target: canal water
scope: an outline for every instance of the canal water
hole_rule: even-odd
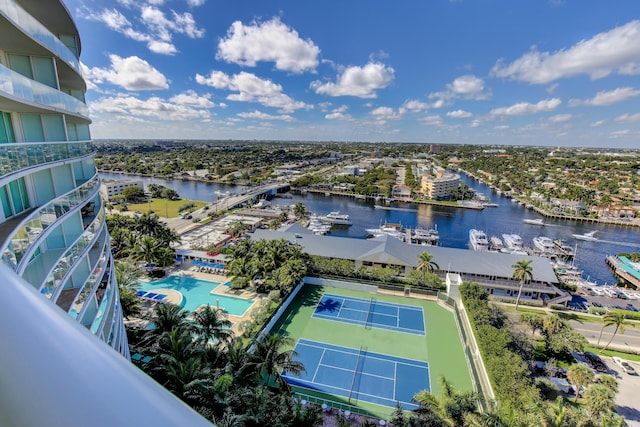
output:
[[[523,219],[544,218],[509,198],[498,195],[487,186],[462,175],[463,182],[487,197],[489,202],[500,206],[477,210],[404,203],[383,207],[376,207],[373,202],[345,197],[332,197],[316,194],[294,194],[287,198],[274,198],[271,204],[290,205],[300,202],[310,211],[322,215],[336,210],[349,215],[354,226],[333,229],[331,235],[364,239],[368,234],[366,229],[376,228],[385,223],[393,223],[412,228],[424,228],[437,227],[440,238],[439,246],[469,249],[468,238],[469,230],[473,228],[483,230],[487,235],[500,237],[504,233],[516,233],[522,237],[526,246],[533,246],[532,239],[537,236],[546,236],[552,239],[564,239],[570,246],[577,247],[575,265],[584,272],[584,277],[601,284],[614,284],[615,280],[605,262],[605,256],[622,252],[640,252],[640,230],[636,228],[597,224],[590,224],[544,219],[545,227],[523,223]],[[174,189],[182,198],[211,202],[217,199],[217,192],[241,193],[246,187],[177,180],[165,180],[156,178],[136,177],[120,174],[101,173],[102,179],[142,179],[145,184],[154,183]],[[583,234],[595,230],[598,241],[581,241],[573,238],[571,234]]]

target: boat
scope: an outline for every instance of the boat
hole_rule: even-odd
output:
[[[342,214],[338,211],[333,211],[328,214],[324,216],[320,216],[319,218],[322,222],[326,222],[335,225],[344,225],[351,226],[352,223],[348,214]]]
[[[499,252],[500,250],[504,248],[504,244],[500,238],[496,236],[492,236],[489,240],[489,250],[491,251],[495,251]]]
[[[479,202],[471,200],[458,200],[457,202],[458,206],[463,208],[470,209],[483,210],[484,206]]]
[[[599,239],[595,237],[595,233],[598,231],[596,230],[583,234],[572,234],[572,235],[575,239],[587,241],[596,241]]]
[[[377,228],[371,229],[366,229],[365,231],[375,238],[387,235],[398,239],[404,241],[406,234],[402,231],[402,227],[398,224],[386,223],[381,225]]]
[[[509,247],[505,247],[501,249],[500,248],[499,252],[505,254],[510,254],[525,255],[529,255],[522,249],[517,249]]]
[[[411,233],[411,237],[412,243],[426,245],[437,245],[439,240],[439,233],[437,229],[437,225],[435,225],[434,228],[425,229],[419,228],[414,229]]]
[[[538,218],[536,219],[523,219],[523,222],[527,224],[533,225],[544,226],[545,224],[543,219],[542,218]]]
[[[557,250],[556,251],[556,246],[551,238],[543,236],[537,236],[532,239],[534,244],[535,248],[541,252],[546,255],[555,254]]]
[[[479,230],[475,229],[471,229],[469,232],[469,237],[470,243],[474,251],[488,251],[489,247],[489,242],[486,235],[484,231]]]
[[[328,224],[321,221],[318,216],[310,216],[310,220],[307,226],[307,229],[311,230],[314,235],[324,235],[330,232],[331,227],[332,226]]]
[[[482,203],[482,206],[487,207],[497,207],[500,205],[496,203]]]
[[[559,251],[561,255],[565,257],[570,258],[574,257],[575,253],[575,252],[574,248],[568,245],[564,240],[560,239],[556,239],[553,243],[555,244]]]
[[[506,248],[508,248],[519,251],[524,251],[523,247],[523,243],[524,243],[522,239],[519,235],[515,234],[508,234],[506,233],[501,235],[506,246]]]

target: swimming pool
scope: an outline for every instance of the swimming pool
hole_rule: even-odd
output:
[[[154,290],[163,288],[170,289],[180,292],[183,296],[183,307],[189,311],[193,311],[202,304],[208,304],[214,307],[218,306],[225,309],[229,314],[237,316],[242,316],[247,309],[254,303],[254,301],[245,299],[210,293],[213,289],[220,285],[220,283],[188,277],[178,276],[170,276],[154,282],[139,281],[142,290],[154,292]]]

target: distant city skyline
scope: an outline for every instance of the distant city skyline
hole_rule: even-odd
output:
[[[211,0],[66,0],[66,4],[75,19],[83,41],[82,69],[89,86],[86,96],[93,120],[92,135],[94,139],[208,139],[400,142],[639,148],[640,134],[640,4],[636,0],[600,1],[592,0],[504,1],[438,0],[395,3],[372,0],[305,2],[287,0],[275,1],[215,2]]]

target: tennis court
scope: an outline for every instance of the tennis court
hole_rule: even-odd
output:
[[[325,293],[317,304],[313,317],[360,325],[370,328],[370,327],[402,332],[419,335],[425,335],[424,315],[421,307],[378,301],[373,297],[366,299],[357,298]]]
[[[299,375],[294,375],[287,373],[283,375],[289,384],[344,397],[353,405],[359,402],[366,402],[393,407],[399,402],[407,409],[415,409],[416,405],[412,401],[413,394],[421,390],[430,390],[429,369],[427,362],[372,352],[365,347],[351,348],[333,345],[310,340],[300,339],[295,348],[297,354],[296,359],[304,364],[306,371]]]

